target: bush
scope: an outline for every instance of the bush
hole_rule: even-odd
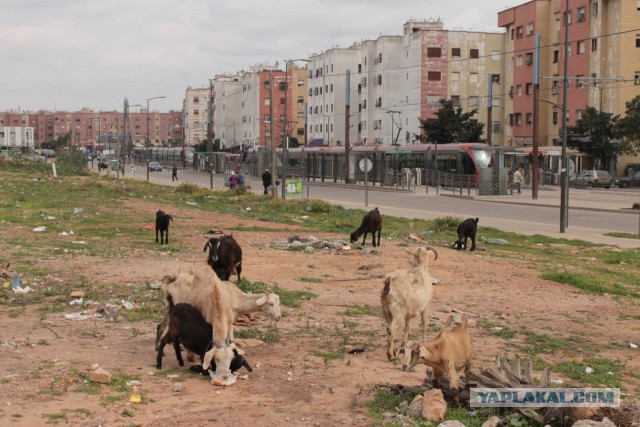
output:
[[[61,150],[57,155],[56,162],[56,170],[58,175],[67,176],[88,175],[89,173],[87,169],[87,157],[83,152],[73,149],[67,150]]]
[[[432,231],[437,232],[456,232],[457,228],[462,219],[454,217],[448,216],[446,217],[441,217],[435,218],[430,221],[430,227]]]

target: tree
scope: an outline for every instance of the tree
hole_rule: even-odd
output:
[[[609,160],[617,154],[625,151],[624,147],[619,144],[611,144],[615,136],[614,129],[620,116],[614,114],[600,111],[593,107],[588,107],[577,121],[575,126],[568,127],[567,142],[567,146],[574,148],[585,154],[592,155],[597,164],[602,165],[607,165]]]
[[[630,101],[626,103],[626,108],[625,117],[619,119],[615,126],[614,133],[619,138],[624,139],[624,144],[626,149],[625,154],[640,154],[640,96],[637,96]]]
[[[453,101],[442,99],[439,101],[441,107],[436,114],[437,118],[432,120],[419,119],[420,123],[420,127],[423,131],[423,138],[427,141],[443,144],[483,141],[482,136],[484,124],[471,119],[477,114],[478,110],[474,109],[466,113],[464,113],[461,107],[454,108]]]

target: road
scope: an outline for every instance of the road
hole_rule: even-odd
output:
[[[368,193],[368,207],[365,207],[365,192],[362,187],[356,188],[339,185],[312,183],[304,190],[305,196],[331,201],[348,208],[370,209],[378,206],[383,214],[412,218],[429,219],[442,216],[479,217],[481,226],[490,226],[506,231],[518,232],[527,235],[540,234],[558,238],[577,239],[632,248],[640,247],[640,240],[616,238],[603,235],[610,232],[639,233],[639,215],[629,209],[633,203],[640,200],[640,191],[615,189],[585,190],[570,189],[569,224],[565,233],[559,233],[559,191],[539,191],[539,200],[531,202],[531,193],[524,191],[522,196],[467,197],[445,193],[437,194],[430,187],[430,193],[426,195],[424,186],[414,192],[371,189]],[[171,182],[171,169],[150,173],[150,181],[159,184],[177,185],[185,181],[208,187],[210,182],[208,173],[178,172],[179,182]],[[260,178],[252,178],[247,181],[255,193],[263,193]],[[146,171],[143,166],[136,166],[135,179],[146,179]],[[224,189],[222,177],[215,174],[213,189]]]

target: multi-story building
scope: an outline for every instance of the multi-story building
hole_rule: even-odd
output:
[[[570,0],[567,12],[565,0],[534,0],[498,13],[498,24],[506,30],[505,44],[503,50],[510,57],[506,57],[503,84],[508,89],[504,104],[507,111],[506,145],[525,146],[533,144],[533,90],[534,66],[533,62],[534,34],[540,34],[542,41],[540,51],[540,96],[538,124],[540,146],[560,145],[560,129],[562,125],[563,84],[565,57],[565,31],[568,18],[567,119],[569,127],[573,125],[587,107],[593,107],[601,111],[617,114],[625,114],[625,102],[640,94],[640,86],[634,85],[634,80],[640,76],[640,5],[637,0]]]
[[[189,86],[186,91],[185,97],[183,101],[183,125],[184,139],[186,146],[194,146],[200,143],[207,138],[207,127],[211,116],[209,109],[211,105],[210,100],[210,88],[193,88]]]
[[[107,149],[124,135],[124,116],[122,112],[112,111],[102,111],[96,112],[86,108],[78,112],[58,112],[40,111],[36,113],[26,112],[22,113],[12,112],[0,113],[0,126],[28,126],[33,128],[35,148],[39,147],[43,142],[56,140],[60,137],[71,134],[71,144],[89,148],[96,147]],[[182,140],[182,112],[176,111],[171,111],[167,113],[150,112],[149,117],[150,124],[149,133],[150,142],[154,145],[178,145]],[[147,114],[142,108],[139,112],[129,113],[129,128],[133,144],[144,145],[147,130],[146,126]]]
[[[5,126],[0,128],[0,149],[16,149],[22,151],[30,151],[34,149],[34,128],[26,126]]]
[[[242,117],[243,117],[243,83],[241,73],[233,75],[217,75],[213,80],[213,127],[214,137],[219,140],[222,148],[239,145],[244,138],[244,133]]]
[[[497,33],[490,33],[444,30],[442,22],[412,21],[405,24],[403,34],[399,36],[382,36],[375,40],[368,40],[345,49],[332,49],[311,58],[309,78],[308,127],[309,140],[321,140],[324,145],[341,145],[345,138],[345,125],[347,77],[349,73],[351,124],[349,139],[352,144],[414,144],[421,133],[419,118],[432,120],[440,107],[440,99],[451,100],[466,111],[477,109],[476,121],[486,122],[488,79],[490,74],[499,75],[502,69],[501,49],[504,35]],[[488,126],[484,130],[494,129],[494,141],[501,139],[500,128]]]

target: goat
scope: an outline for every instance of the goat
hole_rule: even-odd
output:
[[[161,210],[158,210],[156,214],[156,244],[158,241],[158,233],[160,233],[160,241],[161,245],[164,243],[169,244],[169,225],[174,219],[168,214]]]
[[[168,315],[168,333],[163,336],[157,348],[157,359],[156,363],[157,369],[162,369],[162,359],[164,346],[169,343],[173,343],[177,360],[180,366],[184,366],[184,362],[181,355],[180,348],[180,343],[188,350],[200,356],[201,362],[211,343],[212,331],[212,326],[206,322],[201,313],[189,304],[180,303],[169,308]],[[230,365],[231,372],[238,371],[241,367],[245,367],[250,373],[252,369],[246,360],[242,355],[241,351],[234,349],[234,357]],[[192,369],[196,372],[202,373],[202,370]],[[212,364],[212,370],[215,371],[215,364]]]
[[[455,247],[459,250],[466,250],[467,246],[467,239],[470,238],[472,242],[472,247],[471,245],[470,251],[474,251],[476,247],[475,241],[476,237],[477,229],[477,225],[480,218],[468,218],[462,222],[458,225],[457,230],[458,240],[454,243],[454,247]]]
[[[436,388],[440,378],[444,376],[448,380],[450,388],[456,390],[459,385],[459,379],[458,370],[464,368],[465,374],[469,372],[471,365],[471,342],[468,325],[468,319],[464,316],[462,321],[454,327],[440,332],[433,341],[425,343],[409,342],[399,351],[404,354],[403,365],[403,370],[407,370],[419,364],[424,364],[431,367],[433,371],[434,384]],[[448,320],[449,325],[452,320],[451,315]]]
[[[194,275],[183,273],[177,276],[166,276],[162,288],[170,308],[173,304],[186,303],[199,310],[206,322],[212,326],[211,340],[213,348],[205,353],[202,366],[205,371],[212,365],[212,360],[217,366],[217,372],[211,383],[218,385],[230,385],[236,381],[229,368],[234,355],[235,344],[232,343],[233,337],[233,328],[234,316],[229,296],[225,286],[210,268],[199,268]],[[161,342],[169,332],[168,327],[161,333]]]
[[[223,236],[210,238],[204,247],[203,252],[209,249],[207,263],[221,280],[225,281],[229,280],[232,274],[237,274],[239,284],[241,280],[242,262],[242,250],[232,235],[225,235]]]
[[[266,289],[264,293],[252,294],[244,293],[231,282],[225,281],[223,285],[229,295],[235,322],[240,316],[255,312],[260,311],[277,321],[281,319],[280,303],[280,299],[278,295]],[[157,326],[156,344],[155,349],[158,350],[160,341],[165,331],[169,326],[169,320],[170,314],[168,310],[162,320]]]
[[[427,247],[418,247],[418,248],[406,251],[411,255],[410,263],[414,268],[410,270],[401,269],[387,275],[384,280],[384,285],[381,295],[381,300],[387,335],[387,356],[389,361],[395,359],[394,341],[401,328],[404,332],[402,346],[407,342],[410,330],[409,326],[410,320],[419,315],[421,318],[423,334],[423,341],[426,341],[429,310],[433,294],[432,281],[429,271],[429,252],[433,252],[436,260],[438,255],[434,249]]]
[[[378,236],[377,246],[380,246],[380,242],[382,226],[382,218],[377,206],[375,209],[368,212],[363,218],[360,227],[350,235],[350,242],[352,243],[356,242],[361,235],[364,234],[362,245],[365,245],[366,238],[369,231],[372,235],[373,241],[373,246],[376,247],[376,231]]]

